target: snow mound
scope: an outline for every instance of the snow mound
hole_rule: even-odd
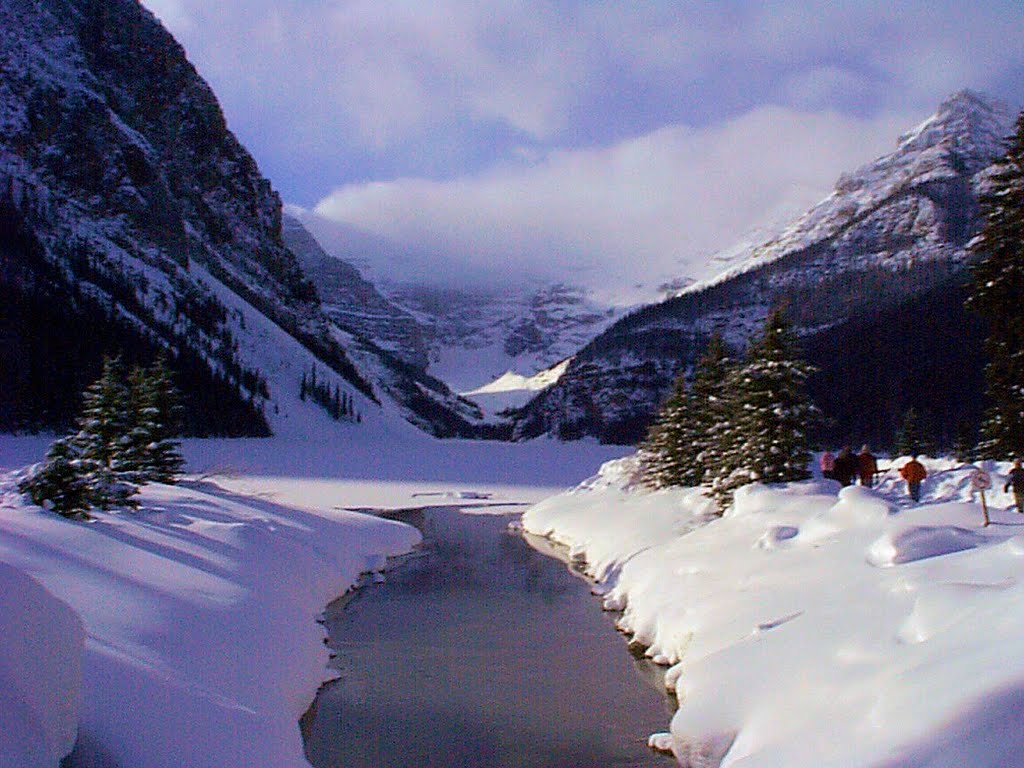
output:
[[[974,531],[956,526],[924,526],[910,528],[898,532],[885,534],[868,549],[868,562],[879,567],[885,567],[908,563],[974,548],[986,542],[989,538]]]
[[[0,765],[24,768],[51,768],[72,751],[76,738],[81,706],[81,662],[85,636],[83,626],[71,608],[48,592],[35,580],[5,563],[0,562]]]

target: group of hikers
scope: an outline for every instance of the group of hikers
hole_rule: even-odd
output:
[[[823,477],[836,480],[845,487],[851,485],[858,479],[863,486],[872,487],[879,472],[878,464],[868,445],[864,445],[859,453],[854,454],[849,446],[843,447],[836,456],[830,451],[825,451],[820,458],[820,468]],[[921,484],[927,476],[927,471],[915,454],[899,471],[901,476],[906,481],[908,492],[913,501],[918,502],[920,498]]]
[[[820,468],[822,477],[835,480],[845,487],[851,485],[858,479],[863,486],[872,487],[879,472],[876,456],[872,454],[868,445],[864,445],[858,454],[853,454],[849,446],[843,447],[836,456],[830,451],[825,451],[820,457]],[[899,469],[899,473],[906,483],[909,496],[915,503],[920,501],[921,486],[928,473],[916,454]],[[1019,457],[1014,462],[1004,486],[1004,492],[1008,492],[1012,489],[1016,508],[1018,513],[1024,514],[1024,467]]]
[[[878,471],[877,459],[871,452],[868,445],[864,445],[859,454],[853,454],[849,446],[843,447],[836,456],[830,451],[825,451],[820,458],[820,468],[823,478],[838,480],[843,487],[851,485],[859,478],[861,485],[872,487]]]

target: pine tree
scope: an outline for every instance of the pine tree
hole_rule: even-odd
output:
[[[1009,138],[1006,155],[995,164],[988,189],[980,200],[985,221],[981,232],[972,245],[972,250],[982,258],[973,268],[973,283],[967,306],[983,315],[990,323],[990,332],[985,345],[988,361],[986,369],[987,401],[977,453],[984,458],[1003,458],[1024,455],[1024,112],[1017,119],[1014,135]]]
[[[90,472],[83,470],[82,461],[72,442],[66,438],[55,441],[48,450],[44,463],[18,485],[20,492],[29,494],[33,503],[50,509],[63,516],[75,519],[89,519],[88,511],[92,505],[90,489],[86,479]]]
[[[650,428],[646,439],[638,448],[641,476],[645,484],[655,488],[675,486],[694,486],[699,484],[702,474],[697,455],[698,451],[686,438],[692,416],[689,412],[689,400],[685,385],[685,374],[679,374],[672,392],[662,407]]]
[[[894,438],[894,453],[899,456],[918,455],[922,450],[922,434],[918,412],[912,407],[905,411],[903,418]]]
[[[20,490],[30,494],[34,502],[68,516],[88,517],[88,508],[137,507],[138,503],[132,498],[138,491],[137,484],[154,481],[172,483],[178,479],[183,462],[175,436],[178,432],[182,413],[179,396],[164,358],[160,356],[150,369],[133,368],[126,381],[119,359],[105,359],[101,377],[85,390],[77,433],[53,443],[44,463],[19,485]]]
[[[137,383],[133,388],[133,398],[138,400],[139,407],[133,432],[145,440],[141,453],[140,469],[143,481],[173,484],[179,479],[184,462],[177,437],[179,433],[183,410],[180,395],[173,383],[172,375],[165,358],[161,355],[149,369],[142,372]]]
[[[78,431],[72,439],[79,456],[86,461],[92,461],[105,470],[115,472],[131,469],[128,404],[130,395],[124,381],[123,367],[119,358],[105,358],[100,378],[88,387],[83,394],[83,408],[78,421]]]
[[[775,309],[767,318],[763,335],[751,345],[744,363],[730,372],[725,387],[724,418],[714,437],[717,464],[709,464],[713,493],[722,512],[727,507],[736,488],[753,482],[774,483],[801,480],[810,476],[808,430],[818,418],[818,412],[807,395],[806,382],[812,368],[801,359],[796,336],[782,312]]]
[[[711,339],[707,349],[695,366],[692,384],[687,391],[684,375],[680,374],[670,395],[651,426],[647,438],[638,449],[641,472],[644,482],[656,488],[672,486],[694,487],[701,484],[707,473],[707,462],[715,460],[713,436],[723,416],[724,384],[731,363],[721,337],[716,333]]]
[[[725,444],[723,437],[729,426],[730,393],[726,386],[735,363],[730,357],[721,335],[716,332],[712,336],[704,353],[697,363],[690,392],[692,414],[695,421],[691,438],[697,451],[697,458],[701,473],[701,483],[710,484],[715,468],[723,460],[722,449]]]
[[[124,380],[123,367],[119,358],[106,358],[100,378],[86,389],[83,395],[83,408],[78,421],[78,432],[69,439],[77,458],[80,475],[88,490],[88,500],[92,506],[107,509],[114,507],[137,508],[137,502],[132,498],[139,490],[132,481],[134,473],[130,415],[126,407],[131,397]]]

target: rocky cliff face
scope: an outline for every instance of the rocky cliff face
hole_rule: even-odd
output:
[[[337,326],[374,342],[377,346],[417,369],[425,370],[429,362],[429,351],[422,326],[407,312],[387,299],[350,264],[342,259],[329,256],[298,219],[286,213],[283,218],[283,240],[296,257],[302,270],[317,289],[326,313]]]
[[[774,239],[752,249],[737,267],[709,282],[692,286],[673,299],[630,313],[578,353],[561,380],[530,403],[521,414],[516,433],[523,437],[549,432],[568,439],[591,434],[609,442],[631,442],[640,438],[674,377],[691,366],[712,332],[719,331],[735,348],[742,348],[773,306],[785,306],[827,377],[834,361],[846,358],[846,349],[830,348],[829,339],[846,339],[853,324],[869,333],[898,334],[899,330],[874,326],[884,315],[894,322],[901,308],[916,302],[923,306],[959,307],[940,297],[962,289],[970,256],[965,247],[980,225],[977,195],[992,159],[1002,153],[1002,140],[1009,131],[1013,118],[1006,107],[967,90],[945,101],[934,116],[900,138],[896,151],[840,178],[833,193]],[[914,352],[880,347],[874,366],[899,365]],[[913,399],[913,393],[894,393],[902,407]],[[971,320],[959,316],[954,320],[968,326]],[[841,390],[855,382],[836,381]],[[848,424],[835,434],[846,438]]]
[[[359,372],[346,345],[347,338],[324,311],[317,292],[282,238],[281,201],[227,126],[216,99],[170,34],[135,0],[0,0],[0,279],[10,301],[0,316],[0,333],[20,361],[1,367],[0,429],[67,422],[80,387],[96,374],[102,353],[144,359],[161,350],[169,353],[189,396],[195,431],[236,434],[267,432],[264,414],[277,409],[284,394],[268,385],[266,333],[252,328],[253,311],[282,329],[351,388],[374,400],[399,387],[420,393],[399,362],[380,355],[372,372]],[[417,422],[445,433],[461,419],[434,402]],[[336,284],[351,278],[353,300],[370,296],[355,275],[336,274]],[[388,389],[370,380],[380,369],[387,369]],[[443,389],[431,394],[442,402],[452,394]],[[412,415],[418,406],[404,401],[400,406]],[[45,396],[30,401],[41,387]]]

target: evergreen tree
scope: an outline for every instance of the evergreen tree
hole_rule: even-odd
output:
[[[185,462],[180,452],[180,445],[176,438],[179,433],[183,410],[179,393],[173,383],[171,372],[164,357],[160,356],[148,370],[141,370],[133,376],[132,397],[137,403],[133,427],[134,443],[139,445],[139,457],[138,466],[143,482],[176,483]]]
[[[707,462],[715,459],[713,436],[723,416],[724,384],[730,363],[722,338],[716,334],[710,341],[707,349],[694,368],[693,382],[688,391],[682,373],[677,380],[674,389],[651,426],[648,436],[639,449],[641,474],[645,482],[654,487],[680,486],[693,487],[701,484],[706,474]]]
[[[904,414],[901,424],[894,438],[894,453],[899,456],[916,455],[922,452],[922,433],[919,416],[914,408],[909,408]]]
[[[782,312],[775,309],[767,318],[763,335],[751,345],[745,362],[730,372],[725,385],[724,419],[714,437],[715,463],[709,465],[713,493],[722,512],[727,507],[736,488],[753,482],[774,483],[800,480],[809,477],[810,454],[808,432],[819,416],[807,393],[806,382],[812,368],[800,358],[797,338]]]
[[[56,441],[50,446],[44,463],[18,484],[19,492],[28,493],[34,503],[52,510],[63,516],[78,519],[89,519],[88,511],[92,505],[90,489],[85,477],[92,473],[83,470],[82,461],[71,441],[65,438]]]
[[[695,422],[691,437],[697,450],[697,457],[703,483],[711,484],[715,469],[723,459],[724,438],[729,425],[730,393],[727,388],[727,383],[736,364],[730,357],[721,335],[716,332],[712,336],[704,353],[697,363],[690,393],[692,405],[691,410]]]
[[[137,507],[138,503],[132,498],[138,491],[137,484],[154,481],[172,483],[178,479],[183,462],[174,436],[178,433],[182,410],[178,393],[174,387],[166,360],[160,357],[150,369],[134,368],[125,382],[123,369],[118,359],[106,359],[101,377],[85,390],[77,433],[53,443],[44,462],[19,485],[20,490],[30,494],[34,502],[70,517],[88,517],[88,508]]]
[[[132,462],[128,406],[130,394],[124,382],[123,367],[119,358],[105,358],[100,378],[88,387],[83,394],[83,407],[78,420],[78,431],[72,439],[79,456],[87,462],[95,462],[97,466],[108,472],[132,471]]]
[[[972,250],[982,258],[973,268],[973,285],[966,305],[988,319],[990,329],[985,348],[988,358],[986,370],[987,406],[982,422],[978,453],[984,458],[1003,458],[1024,455],[1024,112],[1018,118],[1014,135],[1009,138],[1006,155],[995,164],[988,189],[981,199],[984,222],[981,233],[972,245]]]
[[[645,484],[657,488],[676,486],[694,486],[699,484],[702,476],[697,449],[687,438],[692,416],[689,412],[689,400],[685,385],[685,375],[681,373],[677,378],[672,392],[662,407],[650,428],[646,439],[638,448],[641,476]]]

